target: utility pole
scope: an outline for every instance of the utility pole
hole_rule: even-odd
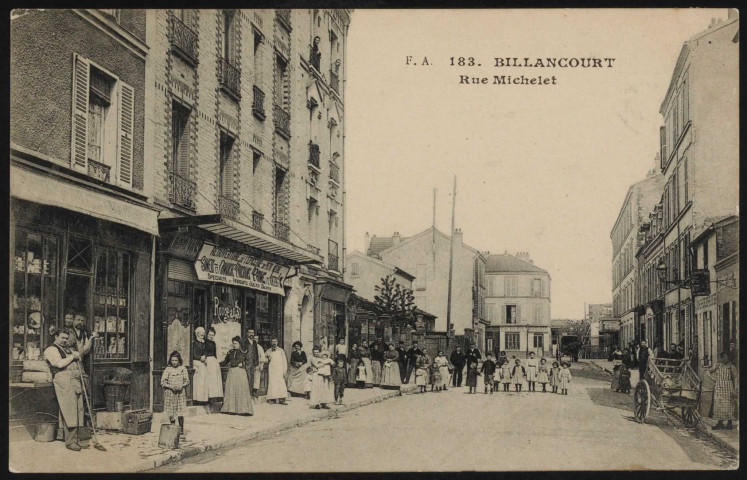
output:
[[[435,278],[436,272],[435,274],[436,263],[435,240],[436,216],[436,198],[437,190],[435,187],[433,190],[433,208],[432,231],[432,251],[434,276]]]
[[[451,314],[452,292],[453,261],[454,253],[454,241],[455,219],[456,182],[456,175],[454,179],[453,195],[452,200],[452,217],[451,222],[450,245],[450,257],[449,264],[448,285],[447,308],[447,335],[451,325]]]

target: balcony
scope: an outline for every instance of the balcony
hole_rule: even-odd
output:
[[[275,126],[275,131],[285,138],[290,140],[290,113],[286,111],[278,105],[274,105],[274,110],[273,110]]]
[[[339,96],[339,78],[337,74],[334,71],[330,70],[330,86]]]
[[[262,231],[262,224],[264,220],[264,215],[256,211],[252,211],[252,226],[255,230]]]
[[[239,202],[227,196],[220,195],[218,199],[218,212],[223,216],[232,220],[238,220],[239,214]]]
[[[320,255],[320,248],[317,247],[311,244],[308,244],[306,249],[312,252],[317,255]]]
[[[89,159],[88,162],[88,175],[103,182],[110,183],[110,175],[111,167],[96,161]]]
[[[276,15],[278,20],[289,32],[292,31],[291,18],[291,9],[276,9]]]
[[[255,85],[253,87],[253,95],[252,112],[255,117],[263,121],[266,117],[264,105],[264,101],[265,95],[263,91]]]
[[[330,179],[339,185],[340,183],[340,179],[339,166],[335,165],[334,163],[330,163],[330,176],[329,174]]]
[[[169,200],[172,204],[194,211],[195,209],[195,203],[196,183],[185,178],[174,172],[169,171],[169,178],[170,185],[169,196]]]
[[[339,271],[339,265],[338,246],[337,242],[332,240],[328,240],[328,269],[330,270]]]
[[[315,68],[317,72],[320,72],[321,54],[318,50],[312,47],[310,51],[309,60],[310,65]]]
[[[230,95],[236,99],[240,99],[240,71],[227,60],[223,58],[219,58],[219,82],[221,87]]]
[[[320,164],[320,149],[319,145],[312,143],[314,142],[309,142],[309,156],[308,163],[312,165],[318,169],[321,169]]]
[[[275,221],[275,237],[286,242],[289,241],[290,232],[290,228],[288,224],[280,221]]]
[[[190,63],[194,65],[197,63],[197,33],[195,32],[180,20],[174,16],[173,18],[173,27],[172,46],[177,53]]]

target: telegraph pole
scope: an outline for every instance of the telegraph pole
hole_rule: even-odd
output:
[[[454,253],[454,241],[455,219],[456,182],[456,175],[454,179],[453,195],[452,200],[452,217],[451,222],[450,245],[450,257],[449,264],[448,285],[447,308],[447,335],[451,325],[451,314],[452,292],[453,261]]]

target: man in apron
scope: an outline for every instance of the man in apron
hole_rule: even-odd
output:
[[[79,451],[83,448],[89,448],[88,440],[80,440],[80,429],[84,424],[84,402],[81,381],[81,365],[79,361],[81,357],[80,353],[71,349],[67,345],[72,332],[64,328],[57,332],[54,344],[44,350],[44,357],[48,364],[52,373],[55,392],[59,407],[66,447],[74,451]]]

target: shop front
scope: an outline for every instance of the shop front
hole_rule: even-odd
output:
[[[157,234],[156,211],[115,198],[95,199],[99,202],[68,206],[64,200],[65,190],[79,187],[54,186],[63,192],[57,202],[44,198],[45,193],[33,194],[19,189],[22,198],[11,198],[10,275],[10,348],[11,432],[21,433],[42,420],[39,416],[57,416],[54,391],[44,367],[43,351],[54,341],[50,333],[51,326],[57,329],[67,326],[65,316],[72,311],[84,318],[83,330],[98,333],[89,354],[84,357],[82,366],[91,379],[91,404],[94,410],[105,409],[104,378],[120,366],[132,371],[131,383],[123,403],[125,408],[148,408],[150,399],[149,329],[151,316],[151,269],[153,235]],[[102,219],[119,210],[122,219],[131,218],[135,227]],[[81,195],[91,194],[81,189]]]
[[[347,305],[353,290],[352,286],[331,278],[321,278],[314,285],[314,295],[317,300],[316,317],[316,324],[314,328],[314,345],[320,346],[324,350],[331,350],[341,337],[346,340],[346,344],[350,342],[348,335],[348,324],[346,320]]]

